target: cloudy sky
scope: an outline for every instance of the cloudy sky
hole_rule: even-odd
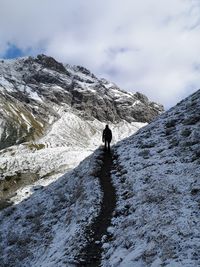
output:
[[[194,0],[70,0],[0,0],[0,58],[11,58],[19,56],[34,55],[42,53],[52,56],[64,63],[83,65],[100,77],[107,78],[126,90],[131,91],[139,91],[147,95],[150,99],[164,104],[168,108],[184,97],[200,88],[200,0]]]

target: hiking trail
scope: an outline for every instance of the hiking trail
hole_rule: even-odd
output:
[[[111,181],[111,171],[113,167],[113,162],[112,158],[113,156],[111,152],[106,152],[106,151],[102,154],[101,159],[103,162],[100,171],[98,171],[98,176],[100,183],[101,188],[103,195],[100,213],[88,227],[87,226],[86,233],[88,242],[86,246],[82,249],[79,255],[79,263],[77,267],[83,266],[92,267],[98,267],[101,265],[101,261],[102,245],[101,241],[102,237],[106,235],[109,239],[109,235],[107,229],[111,224],[111,218],[112,220],[114,210],[116,206],[116,196],[115,189]]]

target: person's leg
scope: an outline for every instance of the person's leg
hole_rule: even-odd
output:
[[[107,150],[107,140],[105,140],[105,144],[104,149]]]
[[[110,142],[108,140],[108,150],[110,153]]]

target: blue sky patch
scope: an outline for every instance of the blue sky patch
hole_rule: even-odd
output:
[[[10,59],[24,56],[24,52],[15,45],[14,44],[10,44],[9,43],[8,48],[5,53],[3,57],[5,59]]]

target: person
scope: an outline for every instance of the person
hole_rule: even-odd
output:
[[[107,124],[105,128],[103,131],[102,140],[105,144],[105,150],[111,151],[110,150],[110,143],[112,139],[112,132],[108,126]]]

